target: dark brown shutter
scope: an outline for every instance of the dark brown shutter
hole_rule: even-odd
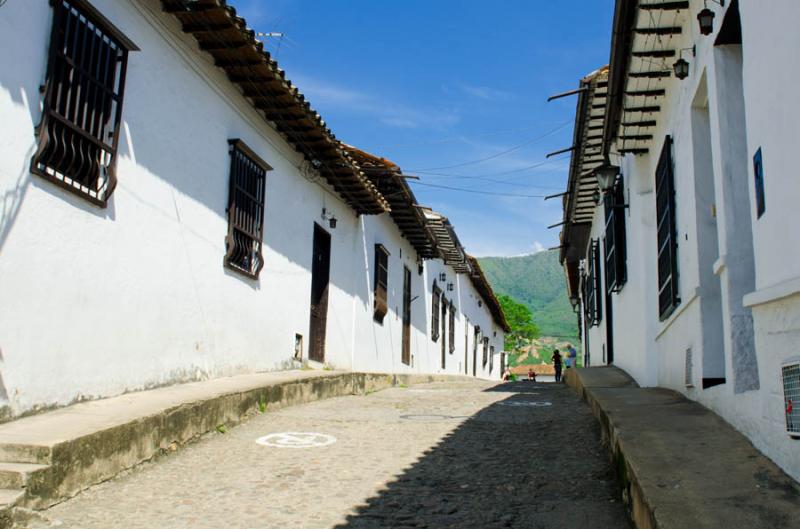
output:
[[[434,281],[432,292],[431,337],[435,343],[439,337],[440,303],[441,291],[438,287],[436,281]]]
[[[656,200],[657,241],[658,269],[658,292],[659,314],[662,321],[668,317],[680,303],[678,288],[677,235],[675,207],[674,167],[672,157],[672,138],[667,135],[660,157],[655,174]]]
[[[374,294],[374,317],[375,321],[382,323],[384,318],[388,311],[388,259],[389,253],[384,246],[380,244],[375,244]]]
[[[455,350],[455,305],[451,300],[449,307],[449,353],[453,354]]]
[[[605,237],[604,241],[606,286],[607,292],[619,292],[627,280],[625,218],[625,211],[623,206],[625,198],[622,177],[620,176],[612,191],[606,193],[604,200],[605,218]]]
[[[31,161],[31,172],[40,176],[104,208],[116,185],[116,164],[128,52],[139,49],[87,3],[80,0],[55,0],[54,9],[42,118],[38,130],[38,147]]]
[[[228,234],[226,238],[226,247],[225,264],[232,269],[252,278],[257,278],[264,264],[262,252],[263,236],[263,224],[265,200],[266,172],[272,168],[262,160],[239,139],[228,140],[231,147],[231,164],[228,209]]]

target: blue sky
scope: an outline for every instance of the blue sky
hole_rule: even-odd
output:
[[[474,0],[350,0],[343,2],[316,0],[232,0],[233,5],[255,31],[285,33],[284,39],[266,39],[273,55],[340,140],[394,161],[407,173],[421,176],[412,186],[419,201],[450,217],[467,251],[475,255],[519,255],[557,245],[558,229],[547,230],[545,226],[561,221],[560,200],[544,201],[538,197],[563,191],[567,177],[568,154],[541,165],[547,153],[570,146],[576,99],[572,97],[548,103],[547,96],[577,87],[578,79],[608,62],[613,0],[503,0],[492,3]],[[467,193],[435,186],[469,189]],[[501,194],[528,195],[532,197],[505,196]]]

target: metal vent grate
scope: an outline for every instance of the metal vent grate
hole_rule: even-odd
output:
[[[782,377],[784,393],[784,399],[786,423],[787,432],[794,437],[800,437],[800,363],[785,364],[782,368]]]
[[[685,355],[685,377],[684,384],[685,382],[685,387],[689,388],[694,387],[693,380],[693,367],[692,348],[687,348]]]

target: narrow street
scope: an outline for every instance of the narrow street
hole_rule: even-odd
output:
[[[467,380],[395,388],[367,395],[337,398],[265,413],[225,433],[215,433],[186,448],[99,485],[42,513],[47,519],[30,521],[29,528],[59,527],[64,529],[275,528],[479,528],[616,529],[630,527],[594,417],[574,392],[559,384],[518,382],[499,385]]]

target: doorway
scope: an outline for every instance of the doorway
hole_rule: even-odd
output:
[[[404,267],[403,296],[402,327],[402,345],[401,362],[407,365],[411,365],[410,343],[411,323],[411,273],[408,267]]]
[[[473,352],[472,375],[476,377],[477,371],[477,355],[478,345],[480,333],[480,327],[476,325],[474,329],[473,346]]]
[[[330,269],[330,250],[331,238],[329,233],[316,223],[314,225],[311,292],[310,309],[310,330],[309,359],[318,362],[325,362],[325,346],[328,300]]]

